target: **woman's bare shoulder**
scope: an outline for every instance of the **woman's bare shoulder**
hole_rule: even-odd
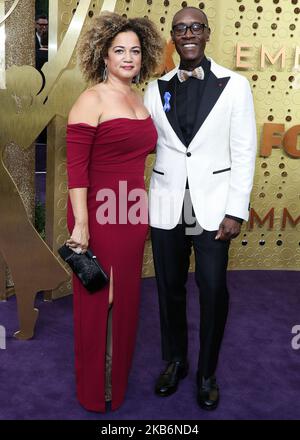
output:
[[[101,94],[94,86],[84,91],[78,98],[74,104],[69,114],[68,123],[71,124],[83,122],[92,125],[97,125],[101,115],[102,111],[102,103]]]

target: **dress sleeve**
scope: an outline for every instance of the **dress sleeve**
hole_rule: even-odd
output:
[[[79,188],[89,188],[89,164],[91,152],[97,128],[83,123],[81,124],[69,124],[67,127],[66,139],[67,147],[67,163],[68,185],[68,189]]]

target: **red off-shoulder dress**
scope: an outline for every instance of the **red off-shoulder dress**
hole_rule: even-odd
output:
[[[124,400],[135,344],[139,308],[141,272],[144,246],[148,227],[147,222],[147,202],[144,180],[145,161],[148,154],[154,150],[157,139],[157,133],[151,117],[141,120],[121,118],[106,121],[95,127],[82,123],[67,125],[67,165],[69,189],[80,188],[88,188],[87,202],[89,218],[90,246],[108,275],[113,268],[112,348],[112,409],[117,409]],[[74,275],[73,280],[74,301],[75,363],[77,394],[80,403],[88,410],[105,412],[105,365],[107,320],[109,307],[109,286],[94,294],[89,294]],[[71,234],[74,226],[74,218],[71,204],[69,199],[68,208],[68,227]],[[105,215],[108,221],[105,225]]]

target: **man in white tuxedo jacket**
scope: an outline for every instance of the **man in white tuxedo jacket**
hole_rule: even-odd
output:
[[[206,15],[199,8],[185,7],[174,16],[171,35],[180,59],[180,66],[158,80],[150,83],[145,94],[145,103],[154,120],[158,133],[156,160],[150,184],[150,220],[154,261],[159,297],[163,359],[167,362],[166,369],[159,375],[154,391],[160,396],[168,396],[176,391],[179,381],[188,374],[187,348],[186,285],[192,245],[194,249],[196,263],[195,278],[200,291],[200,348],[197,378],[198,389],[197,400],[201,408],[211,410],[217,407],[219,400],[219,388],[216,382],[215,373],[228,310],[228,296],[226,277],[230,241],[239,235],[242,222],[248,219],[250,194],[252,188],[256,154],[256,128],[253,101],[250,87],[246,78],[219,65],[204,55],[205,47],[211,35]]]

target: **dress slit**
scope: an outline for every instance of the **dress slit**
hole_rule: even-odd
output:
[[[112,343],[112,323],[113,307],[112,303],[108,308],[107,323],[106,338],[106,342],[105,365],[105,401],[109,403],[112,399],[112,354],[113,350]]]

